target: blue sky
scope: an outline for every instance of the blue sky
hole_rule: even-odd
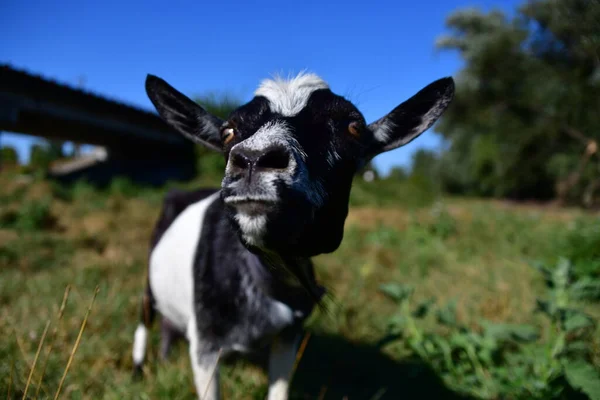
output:
[[[306,70],[316,73],[328,81],[334,91],[355,102],[369,121],[379,118],[433,80],[458,73],[462,64],[456,53],[436,52],[434,44],[437,37],[445,32],[445,19],[454,9],[476,7],[486,11],[494,7],[510,12],[521,2],[513,0],[440,0],[409,2],[395,1],[315,1],[297,2],[271,1],[216,1],[130,2],[109,0],[101,2],[63,0],[59,2],[41,1],[7,0],[0,5],[0,13],[3,17],[0,26],[0,61],[72,85],[82,83],[87,90],[143,108],[152,109],[144,90],[144,80],[147,72],[160,76],[189,96],[210,91],[228,91],[248,101],[259,81],[275,73],[288,74]],[[438,148],[440,141],[433,128],[407,146],[378,156],[373,162],[385,174],[392,165],[408,165],[412,153],[419,148]],[[22,160],[26,159],[32,139],[18,135],[4,133],[0,138],[0,144],[17,146]]]

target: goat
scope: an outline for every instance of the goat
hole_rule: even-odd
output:
[[[186,138],[223,154],[227,164],[220,188],[170,192],[166,197],[151,240],[148,278],[143,296],[141,321],[134,334],[133,359],[135,371],[141,371],[146,349],[147,333],[157,312],[162,315],[163,324],[160,357],[166,358],[174,335],[182,335],[187,339],[197,394],[212,399],[220,398],[218,363],[220,355],[264,351],[268,353],[269,400],[287,400],[289,382],[304,321],[321,301],[327,290],[316,282],[311,257],[335,251],[341,243],[353,176],[376,155],[406,145],[432,126],[454,98],[454,82],[451,76],[434,81],[376,121],[367,124],[361,112],[349,101],[333,92],[325,81],[313,74],[301,73],[288,79],[276,78],[263,80],[250,101],[233,111],[226,122],[211,114],[159,77],[148,75],[145,84],[146,92],[162,119]]]

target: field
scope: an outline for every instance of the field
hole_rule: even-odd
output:
[[[354,186],[344,242],[337,252],[315,258],[318,276],[332,294],[325,310],[318,312],[309,320],[307,342],[292,382],[292,399],[382,399],[443,398],[506,399],[599,398],[600,332],[597,322],[600,317],[600,217],[597,213],[539,205],[441,197],[404,185],[378,182]],[[195,399],[186,343],[177,344],[168,363],[157,362],[159,327],[152,330],[144,381],[131,381],[131,347],[145,274],[149,234],[159,209],[164,190],[139,189],[120,179],[102,191],[83,183],[67,189],[38,179],[30,183],[12,175],[0,177],[0,333],[0,396],[40,398],[53,398],[69,365],[60,394],[63,399]],[[258,364],[242,360],[223,366],[221,378],[225,398],[262,399],[267,392],[265,373]],[[70,366],[69,359],[97,287],[98,291]],[[59,312],[67,288],[65,308]]]

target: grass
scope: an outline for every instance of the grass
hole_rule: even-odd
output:
[[[335,296],[328,313],[315,313],[308,322],[309,337],[292,382],[292,399],[389,399],[422,397],[510,399],[515,398],[576,398],[593,389],[593,377],[600,367],[600,308],[597,300],[599,216],[578,210],[514,204],[504,202],[440,197],[416,186],[358,182],[354,188],[344,241],[337,252],[314,258],[319,278]],[[53,399],[62,381],[61,398],[86,399],[195,399],[195,393],[186,345],[179,342],[167,363],[157,362],[159,329],[152,330],[144,381],[132,381],[131,347],[145,275],[149,236],[164,190],[136,188],[122,180],[101,191],[83,183],[68,189],[42,181],[23,183],[11,176],[0,176],[3,192],[0,198],[0,331],[4,333],[0,351],[0,393],[11,393],[12,398],[22,398],[26,387],[28,396]],[[264,399],[268,382],[260,363],[242,360],[224,365],[221,378],[225,398]],[[564,286],[554,272],[565,270]],[[584,347],[577,355],[564,349]],[[547,313],[536,311],[545,305]]]

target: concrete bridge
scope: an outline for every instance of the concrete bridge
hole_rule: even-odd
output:
[[[116,175],[126,176],[135,181],[153,184],[161,184],[169,180],[184,180],[192,178],[195,174],[196,159],[193,144],[174,131],[154,113],[63,84],[5,65],[0,65],[0,130],[83,144],[99,145],[106,151],[85,156],[81,159],[66,163],[51,171],[51,175],[67,181],[83,177],[98,182],[106,182]]]

